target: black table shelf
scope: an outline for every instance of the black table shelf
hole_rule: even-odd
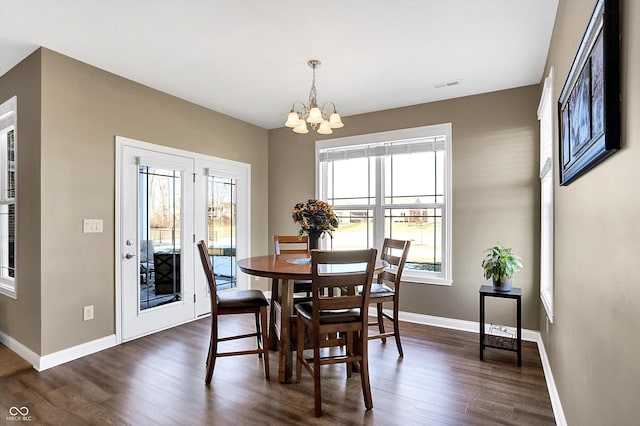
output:
[[[484,360],[484,348],[493,348],[517,352],[518,367],[522,365],[521,342],[522,333],[521,328],[521,302],[522,292],[520,288],[513,288],[507,292],[502,292],[494,290],[492,286],[484,285],[479,289],[480,303],[480,359]],[[485,297],[495,297],[500,298],[515,299],[517,303],[517,308],[516,312],[517,320],[517,337],[513,338],[487,334],[485,331]]]

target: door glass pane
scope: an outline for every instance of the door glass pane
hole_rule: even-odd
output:
[[[207,228],[208,250],[211,257],[217,288],[221,290],[236,287],[236,219],[237,197],[237,183],[236,179],[209,176],[207,189],[208,193],[207,200]]]
[[[139,169],[139,189],[140,269],[139,287],[140,291],[140,309],[142,310],[181,300],[180,283],[181,200],[181,172],[176,170],[162,169],[141,165]]]

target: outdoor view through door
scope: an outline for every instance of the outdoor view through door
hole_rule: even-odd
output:
[[[139,285],[141,310],[181,300],[180,278],[181,186],[181,175],[178,171],[155,168],[145,165],[139,165],[139,211],[140,247],[140,278]]]
[[[116,140],[117,200],[116,234],[118,238],[116,251],[118,283],[116,287],[122,340],[126,341],[207,315],[211,310],[207,281],[196,256],[195,241],[206,240],[219,289],[248,288],[249,282],[247,276],[236,274],[236,256],[241,258],[249,256],[250,165],[117,136]]]
[[[211,257],[218,290],[233,288],[237,286],[236,275],[236,223],[237,201],[237,184],[236,179],[212,176],[208,176],[207,189],[207,228],[208,250]]]

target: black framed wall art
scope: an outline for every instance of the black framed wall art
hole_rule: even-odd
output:
[[[619,0],[597,0],[595,7],[569,72],[558,101],[560,156],[560,185],[567,185],[613,154],[620,146],[620,59],[619,36]]]

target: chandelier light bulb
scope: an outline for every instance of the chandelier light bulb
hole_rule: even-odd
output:
[[[288,115],[287,122],[286,120],[285,126],[288,127],[293,128],[297,126],[300,119],[299,115],[294,111],[292,109],[291,111]]]
[[[341,120],[340,116],[337,112],[333,112],[335,113],[332,113],[329,119],[329,124],[332,129],[338,128],[342,128],[344,125]]]
[[[307,120],[308,123],[313,124],[317,124],[322,123],[323,119],[322,114],[319,107],[312,107],[310,111]]]
[[[293,129],[294,132],[300,134],[304,134],[308,133],[308,129],[306,123],[304,119],[299,119],[298,124]]]
[[[334,132],[333,131],[330,126],[330,124],[328,120],[323,120],[319,127],[317,131],[317,133],[322,134],[331,134]]]

